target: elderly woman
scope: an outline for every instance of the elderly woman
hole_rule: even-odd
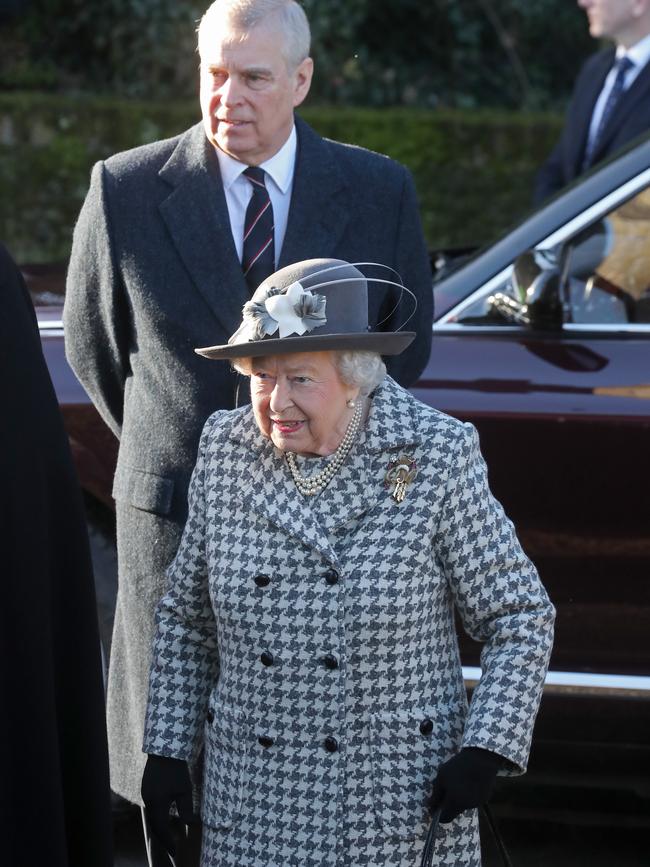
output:
[[[191,820],[191,778],[203,755],[201,867],[272,867],[322,865],[418,865],[432,808],[442,809],[433,862],[437,865],[480,865],[476,808],[487,799],[496,775],[524,772],[552,641],[553,608],[500,505],[489,492],[475,429],[424,405],[386,376],[381,356],[400,353],[414,337],[409,331],[385,333],[368,329],[367,281],[358,268],[337,260],[311,260],[282,269],[266,280],[245,307],[243,323],[227,345],[196,350],[211,359],[228,359],[250,378],[252,406],[214,414],[205,424],[191,487],[188,522],[158,610],[144,748],[148,755],[142,795],[158,834],[172,846],[166,825],[173,800],[186,822]],[[468,633],[483,643],[482,675],[468,709],[454,624],[456,608]]]

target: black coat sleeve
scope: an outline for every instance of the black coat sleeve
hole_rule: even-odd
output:
[[[0,694],[4,699],[0,722],[0,835],[3,864],[46,864],[50,867],[109,867],[112,863],[112,835],[102,672],[92,571],[81,496],[58,404],[42,351],[34,311],[22,276],[5,249],[0,245],[0,489],[0,529],[2,552],[0,623]]]

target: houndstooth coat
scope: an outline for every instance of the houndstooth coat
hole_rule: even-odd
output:
[[[204,750],[202,867],[394,867],[417,866],[427,828],[427,797],[438,766],[465,745],[486,748],[509,760],[509,773],[524,772],[552,641],[553,609],[533,567],[520,548],[512,526],[489,491],[475,429],[425,406],[388,377],[375,392],[366,427],[347,463],[321,495],[309,502],[296,491],[281,453],[259,433],[250,408],[213,414],[204,428],[190,491],[189,517],[177,556],[169,570],[169,587],[158,608],[143,751],[195,761]],[[440,830],[434,865],[480,865],[476,815],[471,810]],[[468,710],[454,624],[455,606],[470,634],[484,643],[481,678]],[[417,475],[399,505],[383,484],[390,460],[405,454],[417,461]]]

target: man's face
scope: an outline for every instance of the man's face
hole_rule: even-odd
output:
[[[231,156],[249,165],[259,165],[279,151],[289,136],[293,122],[293,109],[303,101],[310,87],[313,66],[310,58],[305,59],[295,70],[288,70],[282,51],[284,36],[272,22],[263,21],[247,32],[232,30],[226,25],[214,25],[210,32],[201,35],[200,46],[201,65],[200,98],[204,127],[209,140]]]
[[[591,36],[595,38],[609,38],[627,47],[637,41],[636,32],[638,25],[639,12],[646,4],[645,0],[578,0],[579,6],[585,10],[589,21],[589,28]]]

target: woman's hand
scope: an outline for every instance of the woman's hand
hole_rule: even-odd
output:
[[[493,789],[498,770],[506,764],[504,758],[492,752],[479,748],[468,747],[441,765],[434,781],[430,803],[431,811],[441,808],[440,822],[449,823],[464,811],[482,806],[489,798]]]
[[[173,832],[173,820],[170,816],[170,806],[175,803],[180,820],[187,825],[196,824],[199,818],[193,813],[192,787],[187,763],[183,760],[163,756],[149,755],[146,763],[141,786],[141,791],[148,823],[153,834],[171,855],[175,854],[176,844]]]

